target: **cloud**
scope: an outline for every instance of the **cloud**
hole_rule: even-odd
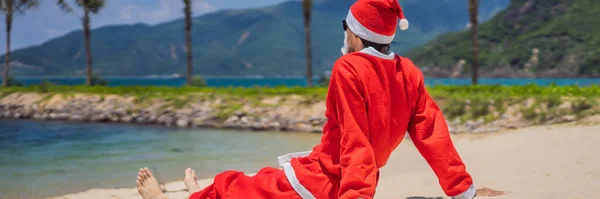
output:
[[[150,16],[151,20],[156,21],[164,21],[169,20],[173,18],[174,10],[173,10],[175,6],[174,7],[172,3],[173,1],[171,0],[160,0],[158,10],[155,10],[150,12]]]
[[[120,19],[127,22],[135,19],[138,16],[134,16],[140,11],[140,7],[136,5],[124,5],[119,12]]]
[[[193,8],[192,8],[194,13],[198,14],[202,14],[215,11],[217,10],[217,8],[210,4],[204,1],[195,1],[193,4]]]

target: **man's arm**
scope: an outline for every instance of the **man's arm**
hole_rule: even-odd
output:
[[[341,199],[354,199],[358,198],[371,199],[374,195],[377,178],[378,169],[375,162],[373,149],[368,139],[368,124],[366,106],[359,80],[356,72],[347,61],[339,60],[334,66],[331,77],[328,94],[327,105],[330,114],[329,118],[335,120],[339,126],[340,136],[340,155],[341,177],[340,185],[338,196]]]
[[[409,127],[408,131],[412,141],[433,170],[437,177],[445,193],[455,199],[470,199],[474,197],[476,193],[471,176],[466,172],[466,168],[462,161],[453,144],[450,136],[447,124],[441,111],[429,94],[426,89],[422,78],[420,78],[417,101]]]

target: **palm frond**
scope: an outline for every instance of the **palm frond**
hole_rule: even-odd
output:
[[[72,13],[73,11],[72,7],[67,3],[66,2],[65,0],[57,0],[57,1],[56,5],[60,7],[61,10],[67,13]]]
[[[20,13],[22,13],[29,9],[36,8],[38,7],[39,3],[39,1],[37,0],[18,0],[14,6],[15,6],[14,8],[15,12]]]
[[[99,12],[101,8],[103,8],[105,4],[105,0],[76,0],[76,1],[79,6],[87,8],[90,12],[94,13],[98,13]]]

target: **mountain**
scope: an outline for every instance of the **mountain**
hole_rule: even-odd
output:
[[[499,13],[492,19],[480,25],[480,32],[479,36],[480,48],[481,75],[485,77],[600,77],[600,4],[595,0],[513,0],[507,9]],[[408,53],[409,57],[423,68],[430,70],[423,71],[431,76],[449,76],[448,72],[456,72],[456,76],[467,76],[470,72],[471,52],[470,31],[463,31],[443,35],[427,44]]]
[[[300,2],[290,1],[263,8],[219,11],[193,18],[192,43],[195,72],[202,75],[220,76],[260,75],[267,76],[304,76],[305,59],[302,12]],[[185,73],[184,23],[183,18],[153,26],[143,24],[106,26],[92,30],[92,42],[93,64],[95,72],[101,75],[140,75]],[[399,31],[393,46],[394,51],[401,54],[412,48],[419,46],[442,33],[464,29],[468,22],[467,1],[445,0],[400,0],[411,26],[408,31]],[[84,70],[84,43],[82,31],[77,30],[39,45],[12,51],[11,60],[30,67],[17,67],[12,71],[14,75],[82,75]],[[330,69],[335,59],[339,57],[343,38],[341,20],[344,19],[353,0],[314,0],[312,27],[315,75]],[[481,2],[481,20],[489,19],[508,5],[510,0],[489,0]]]

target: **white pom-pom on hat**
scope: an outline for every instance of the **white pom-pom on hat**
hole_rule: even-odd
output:
[[[407,19],[404,18],[400,20],[399,25],[400,29],[403,30],[407,30],[409,27],[409,23]]]

